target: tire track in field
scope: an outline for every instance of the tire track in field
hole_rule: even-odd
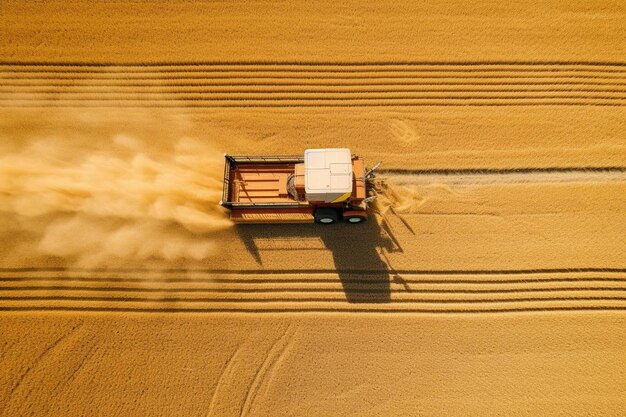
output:
[[[517,313],[548,312],[617,311],[626,311],[626,306],[606,305],[601,306],[585,305],[574,306],[564,305],[545,307],[509,307],[448,309],[426,308],[382,309],[371,310],[351,307],[340,308],[332,307],[312,307],[308,309],[284,307],[280,308],[186,308],[170,307],[157,309],[153,308],[139,307],[80,307],[70,306],[52,307],[48,306],[36,307],[10,307],[0,306],[0,311],[5,312],[78,312],[85,313],[89,312],[98,313],[198,313],[205,314],[210,313],[217,314],[221,313],[236,314],[283,314],[306,313],[371,313],[382,314],[391,313],[436,314]]]
[[[204,63],[112,65],[77,63],[6,63],[0,63],[0,107],[9,107],[291,107],[448,106],[468,105],[473,106],[491,105],[495,106],[540,105],[620,106],[626,104],[626,66],[622,63],[348,63]]]
[[[432,169],[378,169],[379,173],[403,175],[422,175],[426,176],[433,175],[470,175],[495,176],[523,174],[539,175],[540,174],[559,174],[576,175],[580,174],[591,175],[598,175],[618,173],[626,173],[626,167],[622,166],[607,166],[603,167],[593,166],[585,167],[542,167],[498,168],[469,168],[465,169],[453,168],[448,169],[444,168]]]
[[[412,186],[416,185],[445,184],[459,186],[470,186],[494,184],[531,184],[536,183],[546,184],[565,183],[601,183],[626,182],[626,167],[616,166],[609,166],[605,167],[583,167],[575,168],[571,167],[523,168],[488,169],[382,169],[378,171],[386,181],[389,181],[396,185],[403,185]]]
[[[97,268],[63,267],[31,266],[27,267],[0,267],[0,276],[16,273],[41,273],[62,274],[87,273],[92,274],[109,273],[128,273],[157,274],[164,276],[171,274],[213,274],[236,275],[286,275],[302,273],[307,274],[328,274],[336,272],[364,275],[379,274],[381,270],[373,269],[335,269],[321,268],[313,269],[309,268],[297,269],[235,269],[201,268],[188,269],[184,268],[146,268],[142,267],[126,268]],[[394,271],[403,274],[426,275],[514,275],[533,276],[539,274],[559,274],[608,273],[626,273],[626,268],[604,267],[573,267],[571,268],[540,268],[518,269],[394,269]]]
[[[257,275],[253,281],[237,274],[194,272],[189,276],[176,272],[140,275],[136,273],[96,271],[86,275],[81,271],[34,271],[18,273],[4,269],[0,274],[0,311],[21,311],[184,312],[208,313],[229,312],[260,313],[275,312],[361,312],[466,313],[589,310],[626,310],[626,270],[597,271],[518,272],[515,277],[497,270],[490,274],[462,271],[462,276],[444,271],[440,274],[416,273],[390,274],[388,283],[383,283],[366,274],[340,278],[336,272],[265,274],[259,271],[250,271],[250,275]],[[346,293],[345,279],[351,279],[349,298]],[[379,302],[381,292],[388,292],[387,302]],[[348,302],[358,293],[360,300],[356,303]]]

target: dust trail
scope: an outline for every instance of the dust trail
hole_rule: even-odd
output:
[[[374,207],[383,216],[387,214],[390,210],[397,213],[411,213],[417,211],[417,210],[423,202],[423,198],[418,189],[414,187],[385,182],[380,193],[379,193],[374,201]]]
[[[143,123],[162,123],[162,133],[154,135],[128,134],[123,127],[116,133],[107,132],[83,136],[65,128],[36,134],[31,137],[18,129],[4,131],[0,148],[0,233],[3,238],[4,251],[18,253],[25,262],[43,256],[62,258],[64,262],[86,267],[118,265],[131,262],[157,260],[173,261],[189,259],[200,260],[218,253],[217,234],[232,225],[218,203],[221,196],[223,165],[222,154],[204,141],[196,138],[168,136],[168,124],[148,117],[133,125],[112,120],[130,131],[140,131]],[[93,115],[101,123],[107,120],[105,115]],[[74,122],[85,123],[85,115]],[[172,135],[179,133],[173,128]]]

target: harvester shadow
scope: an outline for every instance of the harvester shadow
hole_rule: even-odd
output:
[[[331,252],[334,263],[334,270],[337,274],[342,285],[347,301],[351,303],[390,303],[390,271],[382,257],[383,251],[391,252],[400,250],[393,236],[381,227],[373,217],[367,223],[356,225],[342,223],[331,225],[305,224],[279,224],[270,226],[264,225],[237,225],[236,229],[245,246],[259,265],[263,265],[260,251],[255,240],[285,239],[291,241],[318,239],[324,244],[326,250]],[[324,272],[330,270],[320,265],[318,259],[308,259],[304,253],[301,256],[302,269],[308,272]],[[298,245],[294,245],[290,250],[299,251]]]

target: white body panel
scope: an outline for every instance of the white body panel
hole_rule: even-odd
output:
[[[306,150],[304,156],[305,178],[305,187],[306,197],[308,201],[321,202],[335,202],[342,201],[348,198],[353,188],[352,160],[350,150],[346,148],[332,148],[328,149],[310,149]]]

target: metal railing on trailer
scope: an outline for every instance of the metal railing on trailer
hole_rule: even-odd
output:
[[[253,156],[237,155],[235,156],[226,154],[225,157],[232,162],[239,163],[273,163],[277,162],[292,163],[299,163],[304,162],[304,156],[281,155],[259,156]]]
[[[272,163],[301,163],[305,161],[303,156],[280,155],[274,156],[256,156],[234,155],[224,154],[225,158],[224,177],[222,199],[220,202],[221,205],[228,208],[262,208],[285,207],[299,207],[303,203],[295,202],[255,203],[236,203],[231,201],[230,177],[231,167],[234,164],[244,164],[249,163],[253,164]]]

